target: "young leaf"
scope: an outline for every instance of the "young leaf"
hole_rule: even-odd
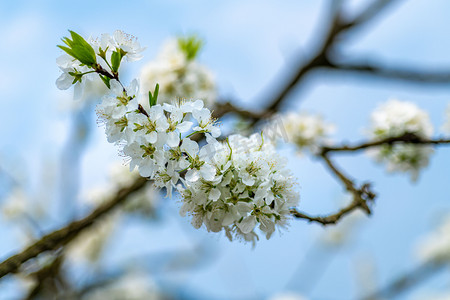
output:
[[[149,104],[151,108],[153,106],[156,105],[157,101],[157,99],[159,91],[159,84],[156,84],[155,89],[153,95],[152,94],[150,90],[149,93]]]
[[[76,59],[81,63],[91,67],[96,64],[96,55],[94,50],[91,45],[87,42],[78,34],[73,31],[69,31],[71,35],[72,40],[65,36],[62,40],[68,47],[60,45],[57,46],[68,54]]]
[[[108,88],[109,90],[110,88],[110,82],[111,78],[108,77],[103,75],[100,75],[100,77],[105,84]]]
[[[117,72],[120,66],[121,61],[122,57],[121,53],[114,51],[111,56],[111,60],[112,68],[113,72]]]
[[[187,61],[188,60],[192,60],[196,58],[196,57],[203,45],[203,41],[195,35],[190,35],[192,36],[183,37],[179,37],[178,40],[178,45],[181,51],[185,53]]]

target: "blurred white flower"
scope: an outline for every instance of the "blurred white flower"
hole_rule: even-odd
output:
[[[391,137],[397,137],[407,133],[412,133],[424,139],[429,139],[433,133],[433,128],[427,113],[419,108],[414,104],[409,102],[395,100],[391,100],[381,105],[373,112],[371,117],[372,123],[369,132],[370,139],[379,140]],[[419,145],[399,143],[391,145],[385,145],[371,149],[368,153],[376,158],[376,160],[382,163],[386,163],[388,171],[406,172],[410,174],[413,181],[417,179],[420,170],[428,165],[429,161],[429,157],[433,152],[433,148],[426,145]]]
[[[214,78],[211,72],[204,66],[199,64],[195,59],[188,59],[187,55],[180,46],[179,39],[173,39],[166,42],[157,58],[144,66],[141,71],[140,77],[143,97],[142,96],[139,103],[148,109],[148,92],[153,91],[157,83],[160,85],[158,103],[170,103],[179,99],[184,99],[188,100],[201,99],[204,101],[206,106],[211,106],[216,100],[216,91]]]
[[[447,216],[440,225],[435,231],[430,233],[421,239],[418,245],[417,250],[417,254],[419,259],[424,262],[446,263],[450,262],[450,216]]]
[[[14,188],[6,199],[3,200],[2,203],[1,211],[6,220],[13,220],[22,218],[30,209],[30,204],[29,206],[28,198],[23,189],[19,188]]]
[[[298,113],[291,112],[281,116],[281,125],[286,133],[288,141],[293,143],[297,146],[299,151],[307,149],[311,151],[316,151],[317,147],[326,144],[328,141],[329,135],[333,133],[335,129],[334,125],[325,122],[321,116],[310,114],[304,112]],[[280,120],[275,120],[276,122]]]

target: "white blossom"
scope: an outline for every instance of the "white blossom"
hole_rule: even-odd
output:
[[[131,62],[139,60],[143,57],[141,53],[146,48],[142,48],[137,40],[137,38],[129,34],[127,34],[120,30],[116,30],[113,35],[110,39],[111,46],[116,48],[122,50],[125,54],[126,59]]]
[[[290,208],[298,204],[298,194],[295,190],[295,180],[285,168],[285,161],[277,155],[273,144],[264,140],[262,135],[255,134],[247,138],[239,135],[232,135],[223,143],[217,141],[221,131],[216,120],[209,109],[205,107],[202,100],[185,100],[179,99],[162,105],[152,103],[150,107],[144,108],[138,101],[139,82],[134,79],[127,88],[114,75],[114,79],[104,79],[111,92],[102,98],[102,102],[96,107],[100,123],[104,124],[108,141],[119,145],[122,155],[128,160],[130,171],[137,170],[141,176],[151,179],[156,187],[166,189],[167,196],[171,197],[174,186],[182,194],[183,204],[179,213],[192,215],[192,225],[198,229],[204,224],[209,231],[218,232],[224,230],[226,235],[231,239],[235,237],[255,243],[258,237],[255,231],[257,226],[269,239],[277,227],[285,227],[290,214]],[[113,46],[119,53],[129,55],[129,60],[135,60],[142,50],[136,40],[116,31],[113,37],[104,34],[100,41],[96,40],[91,41],[99,56],[108,60],[107,52]],[[181,41],[176,51],[184,51],[184,57],[168,55],[165,59],[174,67],[184,69],[182,76],[175,80],[199,80],[184,72],[190,67],[200,45],[195,39]],[[200,144],[190,137],[194,136],[206,138],[206,144]],[[114,193],[110,191],[96,196],[106,198]],[[182,95],[188,95],[188,91],[183,90]]]
[[[201,172],[197,172],[194,180],[183,180],[184,186],[179,185],[178,189],[183,198],[183,205],[180,211],[181,215],[192,215],[192,224],[196,229],[204,224],[208,231],[217,232],[223,230],[230,239],[238,238],[255,243],[258,238],[255,232],[257,226],[269,239],[275,230],[276,226],[282,227],[286,226],[289,215],[289,209],[297,204],[299,198],[295,188],[296,183],[293,177],[284,167],[284,161],[277,156],[273,145],[263,140],[260,135],[254,134],[248,138],[238,135],[231,135],[226,142],[220,143],[208,136],[209,141],[200,152],[207,148],[200,156],[206,164],[211,164],[214,168],[214,176],[210,179],[206,178]],[[186,151],[196,152],[198,148],[187,149],[191,146],[189,141],[185,147]]]
[[[394,100],[391,100],[381,105],[371,115],[372,124],[368,134],[372,139],[377,140],[393,137],[397,137],[407,133],[412,133],[421,138],[429,139],[433,132],[433,128],[427,113],[419,108],[414,104],[409,102]],[[388,171],[406,172],[410,173],[412,180],[416,180],[420,170],[428,165],[429,157],[433,151],[432,147],[424,145],[418,145],[402,143],[396,143],[392,145],[385,145],[372,149],[369,153],[378,161],[382,163],[386,163]]]
[[[321,116],[310,114],[304,112],[298,113],[290,112],[280,117],[280,121],[276,119],[272,122],[277,122],[281,121],[281,130],[285,130],[288,141],[294,143],[300,151],[307,149],[314,151],[320,146],[328,142],[328,137],[335,130],[334,125],[325,122]],[[271,127],[267,128],[265,132],[274,128],[278,124],[271,124]]]
[[[72,86],[75,78],[72,74],[79,73],[88,73],[82,76],[81,81],[77,81],[74,86],[74,100],[80,100],[84,94],[84,89],[87,82],[91,82],[96,79],[95,74],[89,73],[90,69],[82,64],[74,58],[66,54],[63,54],[57,58],[56,62],[62,73],[56,81],[56,85],[58,89],[62,90],[66,90]]]

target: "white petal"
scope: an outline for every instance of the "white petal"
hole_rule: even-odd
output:
[[[185,179],[188,181],[193,182],[197,181],[200,177],[200,173],[196,169],[192,169],[186,172]]]
[[[178,130],[182,133],[186,132],[191,129],[193,122],[187,121],[183,121],[183,122],[179,124],[176,126]]]
[[[205,180],[211,181],[215,179],[214,178],[216,173],[216,168],[210,164],[209,163],[205,163],[200,169],[200,172],[202,176]]]
[[[133,81],[132,81],[127,89],[128,96],[133,96],[138,94],[139,87],[139,83],[137,79],[133,79]]]
[[[173,147],[177,147],[179,145],[180,139],[179,134],[176,132],[169,132],[167,135],[167,142],[168,146]]]
[[[151,177],[154,173],[156,168],[154,161],[151,159],[147,159],[140,163],[139,165],[139,172],[142,177]]]
[[[149,143],[154,144],[157,140],[157,132],[153,131],[146,135],[146,139]]]
[[[219,137],[221,134],[221,132],[220,128],[216,127],[217,126],[212,126],[211,131],[211,135],[215,138]]]
[[[242,177],[242,181],[245,185],[249,186],[253,186],[255,182],[255,178],[251,176],[244,176]]]
[[[214,188],[210,191],[209,196],[209,200],[216,201],[218,200],[221,194],[219,189],[215,188]]]
[[[74,100],[80,100],[83,94],[84,83],[80,82],[78,82],[74,87]]]
[[[123,91],[123,89],[119,82],[116,80],[114,79],[110,81],[110,90],[116,95],[122,95]]]
[[[237,225],[242,232],[246,234],[251,232],[253,230],[256,225],[256,217],[253,215],[252,215],[245,218],[239,223]]]
[[[67,73],[62,73],[58,78],[56,81],[56,85],[58,89],[63,90],[65,90],[71,87],[73,81],[73,77]]]
[[[203,222],[203,215],[201,214],[195,214],[192,219],[191,223],[193,226],[193,227],[197,229],[201,227]]]
[[[194,141],[193,141],[188,138],[184,138],[181,146],[181,150],[188,153],[191,157],[193,157],[197,155],[199,148],[198,144]]]

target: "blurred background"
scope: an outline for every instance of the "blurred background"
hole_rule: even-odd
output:
[[[143,59],[124,67],[124,82],[131,81],[147,63],[155,59],[165,41],[180,35],[196,34],[206,42],[197,60],[214,74],[218,100],[231,101],[237,106],[253,111],[263,109],[269,97],[279,86],[295,65],[307,59],[316,49],[330,21],[328,12],[331,1],[129,1],[125,2],[87,1],[18,1],[0,2],[0,93],[2,138],[0,142],[0,256],[5,259],[39,237],[89,213],[101,199],[130,177],[120,168],[124,159],[118,153],[118,149],[106,141],[104,128],[96,124],[95,106],[100,99],[91,99],[81,103],[72,99],[73,90],[59,91],[54,84],[60,73],[55,61],[62,51],[56,47],[69,29],[93,37],[119,29],[136,36],[145,50]],[[179,217],[179,202],[149,188],[121,211],[108,216],[83,237],[72,242],[65,253],[57,275],[38,297],[29,294],[38,283],[28,275],[6,276],[0,282],[0,299],[70,299],[63,291],[84,291],[74,299],[187,299],[358,299],[391,283],[398,277],[409,274],[425,263],[419,254],[424,237],[435,230],[450,211],[450,171],[449,148],[441,147],[436,149],[428,166],[414,183],[405,174],[389,173],[363,153],[338,154],[335,159],[346,172],[361,182],[370,181],[378,195],[371,217],[355,212],[339,225],[325,227],[293,219],[288,230],[275,234],[269,241],[262,237],[255,247],[241,242],[229,242],[225,235],[193,229],[188,218]],[[427,111],[438,135],[450,97],[450,84],[423,84],[315,71],[297,86],[282,105],[281,111],[303,110],[321,115],[337,127],[332,139],[337,142],[363,140],[370,114],[380,103],[392,98],[410,101]],[[450,69],[449,2],[444,0],[399,0],[365,26],[347,36],[339,44],[339,51],[345,55],[372,58],[387,65],[404,66],[427,70]],[[282,145],[281,153],[289,159],[289,166],[299,180],[301,197],[299,209],[315,215],[334,212],[348,200],[341,186],[316,159],[296,154],[292,146]],[[450,296],[450,274],[445,261],[436,268],[426,269],[413,285],[395,294],[395,299],[439,299]],[[54,258],[43,255],[23,267],[23,274],[30,274],[42,265],[52,265]],[[368,1],[344,1],[345,10],[350,16],[367,5]]]

